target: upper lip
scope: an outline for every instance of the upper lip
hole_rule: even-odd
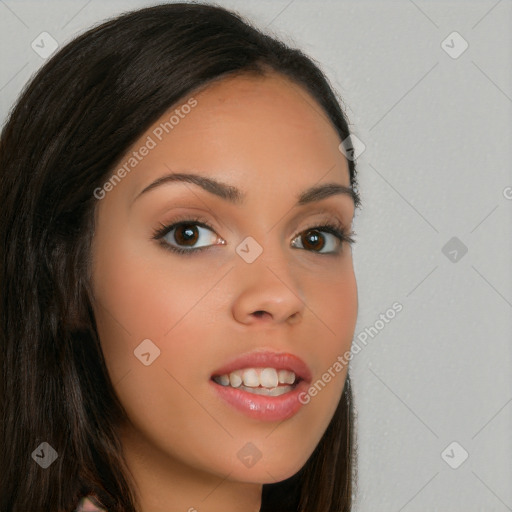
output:
[[[231,373],[236,370],[247,368],[268,368],[283,369],[293,371],[298,379],[310,382],[312,378],[310,369],[304,361],[297,356],[286,352],[258,351],[243,354],[231,360],[227,363],[213,372],[212,377]]]

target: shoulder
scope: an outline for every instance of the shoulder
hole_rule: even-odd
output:
[[[73,512],[106,512],[104,509],[95,504],[96,502],[92,496],[88,496],[81,499],[77,507]]]

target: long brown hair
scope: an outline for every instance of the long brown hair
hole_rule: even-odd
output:
[[[83,495],[94,493],[109,512],[137,512],[137,503],[129,482],[116,427],[126,416],[107,373],[92,311],[90,287],[90,252],[97,201],[93,191],[103,183],[123,154],[165,111],[185,96],[215,80],[239,73],[265,74],[269,70],[280,72],[310,93],[328,116],[343,141],[351,134],[337,98],[323,73],[308,56],[257,30],[239,16],[220,7],[202,4],[174,3],[129,12],[93,28],[63,47],[43,66],[22,93],[0,136],[0,468],[0,511],[5,512],[49,511],[72,512]],[[303,468],[287,481],[264,485],[261,512],[349,512],[352,500],[355,458],[351,386],[348,376],[341,400],[324,436]],[[58,453],[57,459],[46,469],[35,463],[31,454],[45,441]],[[354,160],[348,160],[351,185],[357,187]]]

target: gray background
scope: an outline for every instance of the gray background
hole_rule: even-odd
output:
[[[356,336],[370,328],[395,301],[401,303],[404,309],[374,335],[350,363],[358,415],[359,483],[355,511],[407,512],[444,511],[512,511],[512,402],[511,355],[512,312],[511,245],[512,221],[511,129],[512,97],[512,0],[430,2],[417,0],[375,1],[223,1],[217,3],[239,11],[259,26],[300,47],[317,60],[345,102],[352,130],[367,148],[357,159],[363,208],[355,217],[356,242],[354,254],[360,304]],[[30,46],[44,30],[62,45],[87,28],[119,12],[155,3],[142,1],[0,1],[0,115],[3,121],[28,78],[45,62]],[[459,52],[462,41],[447,36],[456,31],[468,42],[468,49],[454,59],[445,50]],[[457,237],[456,246],[442,249],[452,237]],[[463,449],[470,455],[461,465]]]

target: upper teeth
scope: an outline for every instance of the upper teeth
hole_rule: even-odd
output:
[[[240,387],[242,385],[255,388],[261,386],[269,388],[277,387],[280,384],[294,384],[296,377],[295,373],[291,371],[282,369],[278,370],[274,368],[249,368],[241,370],[237,370],[230,373],[214,377],[215,381],[224,386]]]

